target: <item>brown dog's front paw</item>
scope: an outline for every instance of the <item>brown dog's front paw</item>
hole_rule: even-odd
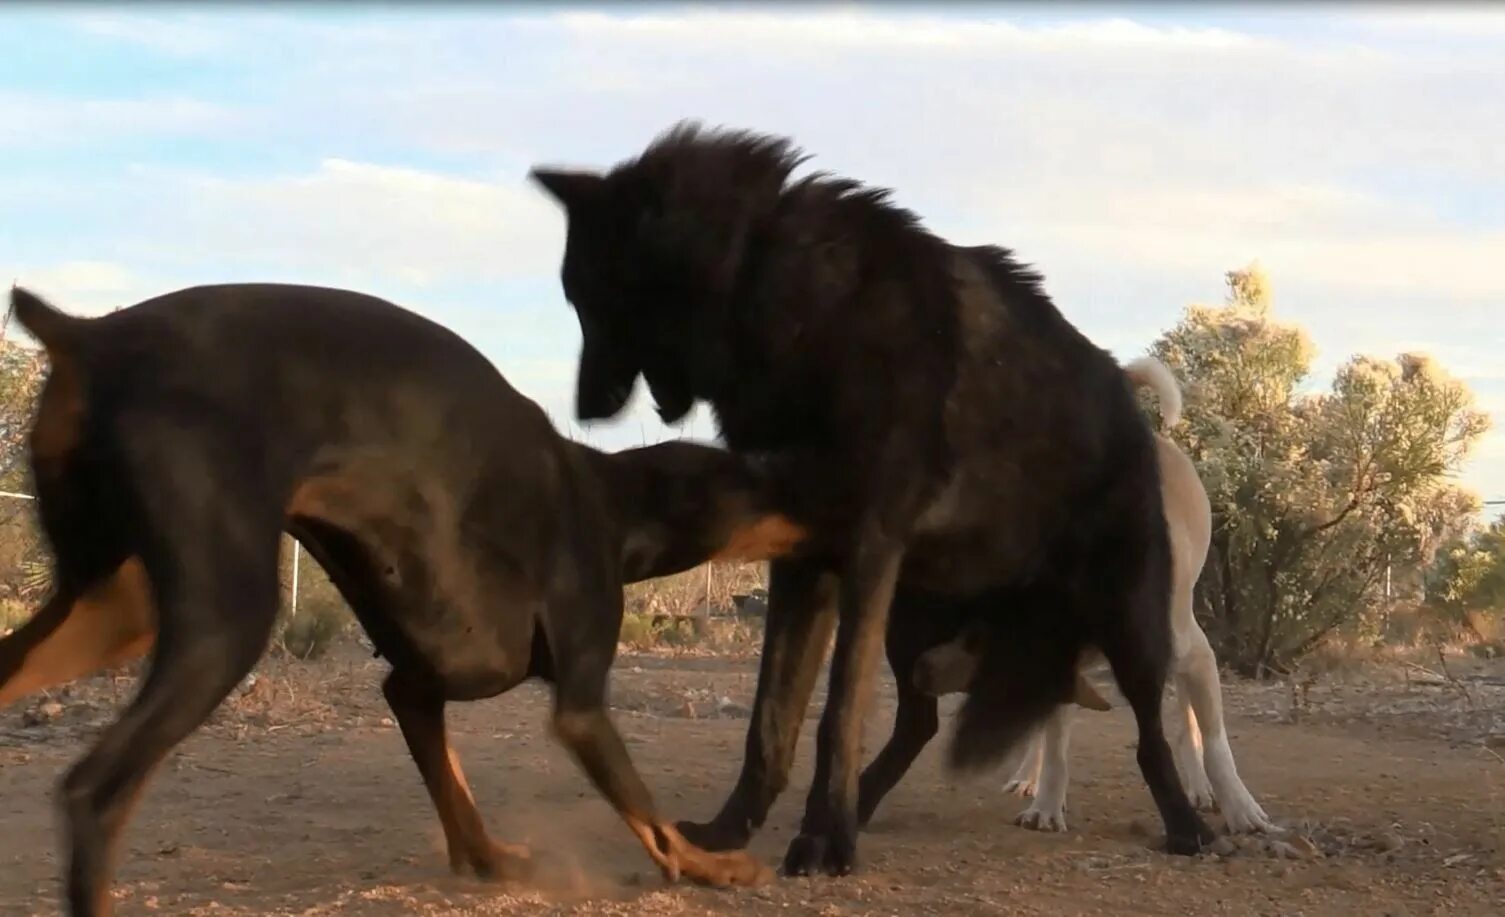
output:
[[[471,857],[471,866],[477,878],[487,882],[525,882],[534,879],[539,865],[539,860],[530,848],[521,845],[493,843]]]
[[[698,850],[692,855],[681,855],[681,874],[686,878],[697,883],[714,887],[749,887],[762,884],[772,878],[772,870],[764,864],[745,851],[714,853]]]

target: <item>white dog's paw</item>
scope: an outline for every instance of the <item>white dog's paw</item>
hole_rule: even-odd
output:
[[[1203,811],[1214,811],[1217,807],[1215,796],[1210,783],[1204,775],[1200,781],[1194,780],[1188,781],[1186,787],[1187,795],[1192,805],[1197,809]]]
[[[1052,810],[1031,805],[1017,816],[1015,821],[1018,826],[1031,830],[1046,832],[1063,832],[1068,831],[1062,808],[1057,808]]]
[[[1014,778],[1004,785],[1004,792],[1030,799],[1036,795],[1037,785],[1035,780],[1024,778]]]
[[[1253,798],[1246,794],[1233,805],[1224,805],[1220,807],[1226,821],[1228,832],[1232,834],[1262,833],[1277,834],[1284,831],[1273,823],[1265,812]]]

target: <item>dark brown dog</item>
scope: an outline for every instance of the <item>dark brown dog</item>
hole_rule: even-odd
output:
[[[52,365],[29,441],[42,525],[56,555],[56,594],[30,622],[0,643],[0,703],[151,651],[140,693],[60,786],[68,843],[67,898],[72,915],[106,914],[111,850],[151,770],[211,713],[263,654],[278,610],[278,539],[288,530],[321,562],[392,670],[383,690],[444,826],[451,868],[494,878],[528,874],[530,854],[489,838],[445,735],[444,704],[498,695],[533,675],[555,686],[554,731],[667,876],[717,884],[755,882],[765,870],[745,855],[710,854],[689,843],[659,815],[602,703],[620,630],[623,582],[683,570],[711,558],[758,559],[786,552],[802,533],[768,508],[757,474],[727,451],[678,442],[607,455],[560,438],[540,408],[515,391],[481,355],[447,329],[384,301],[346,291],[286,285],[223,285],[181,290],[90,321],[65,315],[23,289],[12,290],[14,315],[45,347]]]

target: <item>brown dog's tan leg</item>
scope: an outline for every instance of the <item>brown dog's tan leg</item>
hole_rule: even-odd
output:
[[[713,887],[750,886],[763,883],[771,877],[773,871],[743,851],[719,853],[706,851],[690,843],[673,826],[666,824],[653,825],[637,816],[625,815],[625,819],[651,857],[659,866],[668,881],[675,882],[682,877]]]
[[[448,742],[443,715],[444,701],[394,671],[383,684],[383,690],[435,807],[445,834],[451,870],[459,875],[467,866],[483,879],[514,880],[529,878],[533,872],[533,859],[527,847],[497,844],[488,835],[456,755]]]
[[[674,827],[655,816],[652,798],[632,764],[624,744],[603,709],[596,709],[567,712],[556,709],[553,725],[554,735],[571,751],[591,779],[631,829],[668,881],[675,882],[682,878],[709,886],[754,885],[769,879],[772,871],[744,851],[713,853],[691,844]]]
[[[60,592],[18,630],[0,641],[0,707],[41,690],[138,658],[149,650],[155,638],[155,614],[151,586],[140,560],[134,557],[127,560],[111,576],[94,585],[77,598]]]
[[[724,545],[710,560],[720,562],[760,562],[786,556],[808,537],[808,531],[781,514],[769,514],[738,527],[730,533]]]

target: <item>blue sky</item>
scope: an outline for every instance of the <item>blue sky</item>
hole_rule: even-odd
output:
[[[1278,316],[1307,326],[1319,348],[1319,378],[1351,354],[1427,350],[1472,386],[1497,423],[1463,478],[1487,497],[1505,497],[1505,218],[1504,14],[1485,7],[1132,4],[799,5],[387,6],[281,4],[265,6],[6,4],[0,19],[0,271],[79,311],[101,311],[196,281],[287,280],[346,286],[385,296],[440,320],[470,339],[569,433],[607,448],[712,430],[703,412],[684,428],[665,429],[640,401],[627,419],[582,431],[568,420],[578,330],[557,286],[564,218],[524,177],[535,162],[605,166],[637,152],[656,132],[683,116],[789,134],[816,157],[813,164],[887,186],[953,241],[1005,243],[1042,269],[1058,305],[1092,337],[1126,359],[1139,353],[1192,302],[1220,299],[1223,272],[1258,258],[1272,276]]]

